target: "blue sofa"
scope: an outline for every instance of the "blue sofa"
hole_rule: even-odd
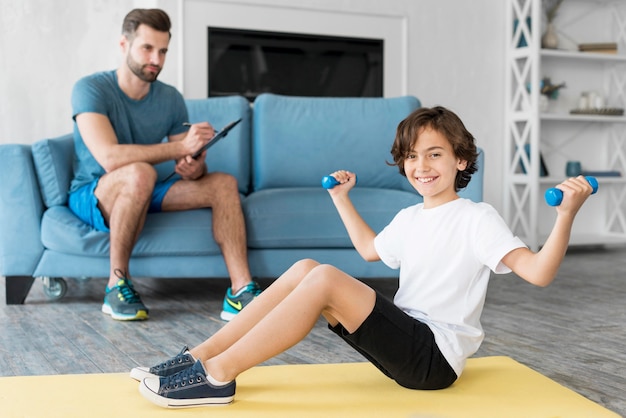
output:
[[[375,231],[383,228],[401,208],[420,202],[421,198],[387,161],[391,161],[390,149],[398,123],[421,104],[415,97],[382,98],[307,98],[263,94],[251,105],[242,96],[187,100],[190,122],[209,120],[217,129],[238,118],[244,119],[226,138],[209,150],[207,157],[208,170],[228,172],[237,178],[247,227],[249,261],[252,275],[259,278],[276,278],[298,259],[311,258],[334,265],[359,278],[397,278],[397,273],[380,262],[370,263],[363,261],[353,247],[328,194],[319,184],[323,176],[339,168],[356,171],[360,182],[350,193],[356,207]],[[31,145],[9,144],[0,146],[0,274],[6,277],[6,304],[23,304],[35,277],[39,277],[59,283],[59,277],[107,277],[109,269],[109,235],[93,230],[74,216],[67,207],[67,191],[72,177],[73,141],[70,134],[58,138],[42,140]],[[183,212],[150,214],[132,256],[130,269],[134,277],[177,278],[223,278],[228,276],[220,250],[213,238],[210,208]],[[479,169],[462,195],[477,201],[482,200],[482,155]],[[161,177],[166,177],[173,169],[173,161],[157,166]]]

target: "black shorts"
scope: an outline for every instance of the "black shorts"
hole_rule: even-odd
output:
[[[435,341],[433,333],[427,325],[411,317],[396,306],[389,300],[377,292],[374,309],[357,330],[351,334],[340,324],[328,327],[359,352],[386,375],[397,382],[401,386],[412,389],[431,390],[446,388],[456,381],[457,375],[442,354]]]

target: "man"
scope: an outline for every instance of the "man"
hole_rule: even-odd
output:
[[[79,80],[74,87],[72,97],[76,157],[74,178],[70,190],[69,207],[78,217],[98,230],[110,232],[110,270],[102,311],[117,320],[140,320],[148,318],[148,310],[133,287],[129,272],[130,255],[144,224],[148,212],[184,210],[207,207],[212,207],[214,237],[222,251],[231,279],[231,286],[226,293],[221,319],[229,320],[261,292],[258,284],[251,279],[247,259],[245,227],[236,179],[226,173],[208,173],[205,163],[206,150],[197,160],[190,156],[209,141],[216,132],[208,122],[185,126],[188,117],[183,97],[176,89],[157,80],[164,63],[171,35],[169,15],[159,9],[134,9],[124,18],[120,46],[124,60],[117,70],[97,73]],[[176,171],[181,178],[158,182],[153,164],[176,159]]]

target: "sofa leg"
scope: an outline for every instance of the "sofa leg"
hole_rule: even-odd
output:
[[[35,278],[30,276],[8,276],[5,278],[6,298],[6,305],[13,305],[24,304],[26,297],[30,290]]]

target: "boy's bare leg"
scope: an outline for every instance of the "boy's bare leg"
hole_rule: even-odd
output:
[[[293,265],[277,279],[263,292],[252,301],[247,307],[234,317],[231,321],[202,343],[189,351],[197,359],[206,360],[223,352],[247,333],[264,317],[282,301],[312,269],[320,264],[313,260],[301,260]]]
[[[132,251],[144,224],[156,177],[156,173],[150,164],[138,163],[125,166],[104,175],[99,181],[95,193],[99,201],[99,206],[104,218],[108,222],[110,231],[110,272],[108,286],[113,288],[119,279],[114,273],[117,268],[128,274],[129,261]]]
[[[244,287],[252,280],[247,259],[247,248],[245,224],[236,180],[233,176],[222,173],[210,173],[197,180],[193,181],[178,181],[172,186],[163,199],[162,206],[162,211],[172,211],[211,207],[213,215],[213,235],[221,250],[231,279],[231,285],[233,293]]]
[[[322,314],[333,326],[339,322],[350,332],[354,332],[372,311],[376,298],[375,291],[368,286],[330,265],[317,265],[301,279],[291,269],[277,280],[275,289],[273,284],[241,313],[247,315],[234,322],[230,323],[204,343],[205,355],[214,355],[203,362],[207,371],[213,378],[224,382],[233,380],[242,372],[288,349],[306,337]]]

